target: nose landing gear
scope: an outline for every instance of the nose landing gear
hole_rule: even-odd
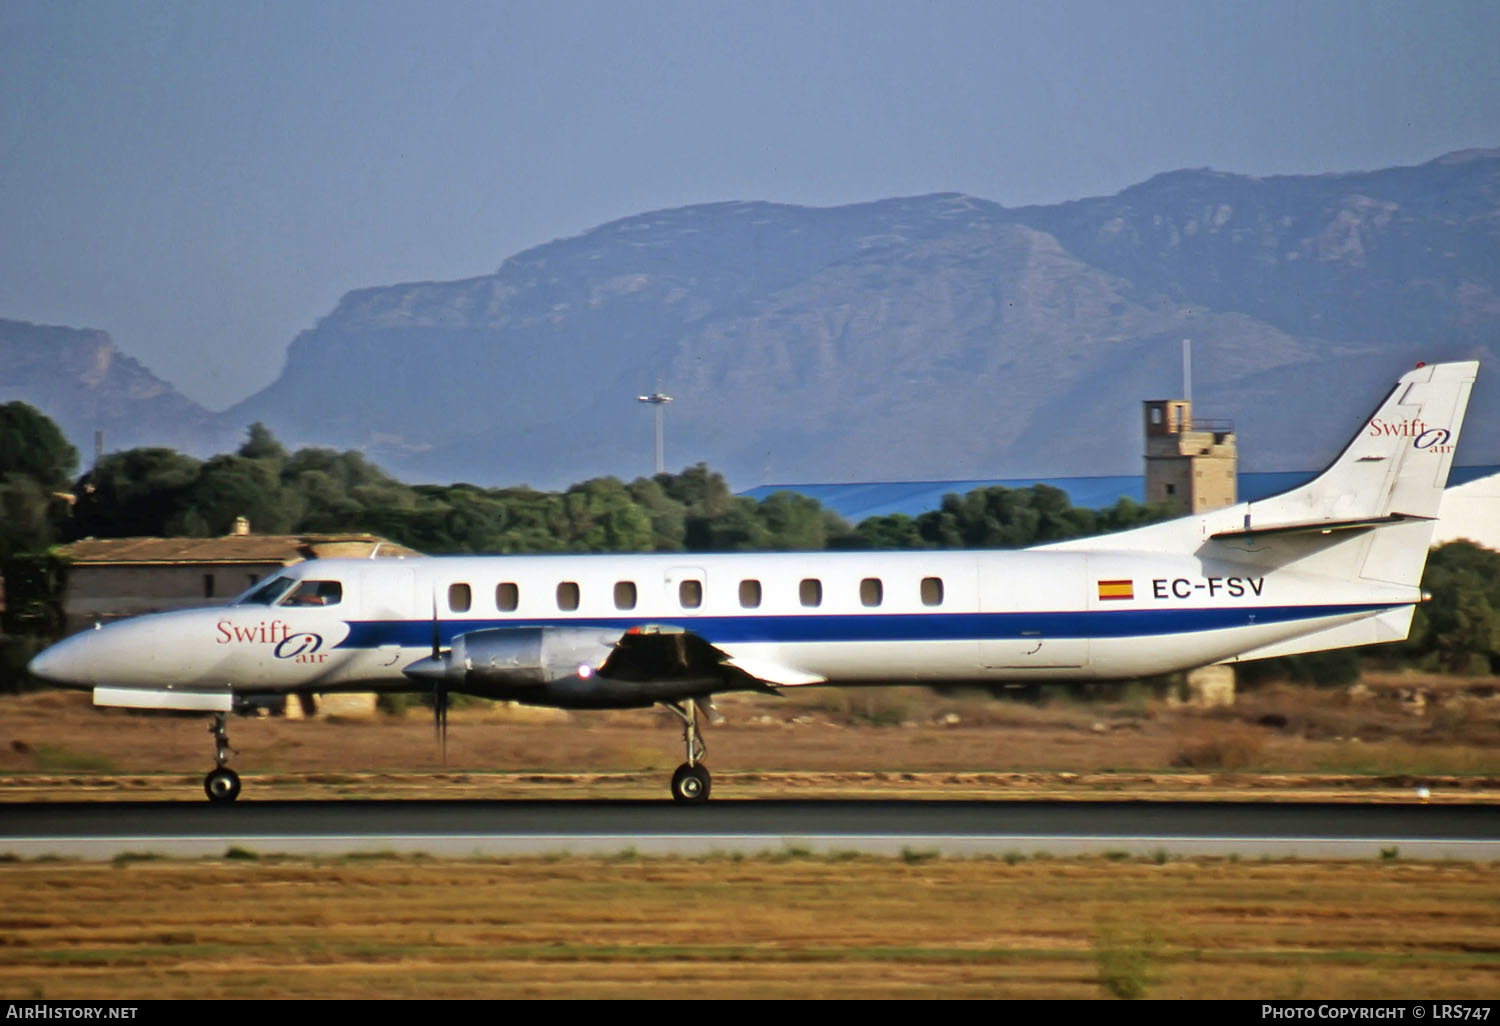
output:
[[[204,790],[209,801],[215,804],[225,804],[233,802],[240,795],[241,785],[239,776],[225,765],[233,751],[229,745],[225,713],[215,713],[213,722],[209,729],[215,740],[216,756],[216,767],[204,777]]]

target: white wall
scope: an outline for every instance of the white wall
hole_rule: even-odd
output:
[[[1458,539],[1467,539],[1490,549],[1500,550],[1500,473],[1446,489],[1443,496],[1432,544],[1436,546]]]

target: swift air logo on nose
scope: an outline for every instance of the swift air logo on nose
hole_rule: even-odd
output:
[[[245,624],[224,617],[216,623],[216,643],[220,645],[249,645],[269,647],[274,658],[302,663],[321,663],[327,661],[328,653],[323,649],[335,647],[328,644],[322,634],[305,631],[293,631],[289,624],[279,619]]]
[[[1413,439],[1413,448],[1438,454],[1451,453],[1454,449],[1449,429],[1429,426],[1419,418],[1411,418],[1398,421],[1385,420],[1379,417],[1374,417],[1368,427],[1368,437],[1408,437]]]
[[[318,652],[324,640],[318,634],[305,632],[292,635],[276,645],[272,654],[279,659],[292,659],[298,662],[324,662],[328,654]]]

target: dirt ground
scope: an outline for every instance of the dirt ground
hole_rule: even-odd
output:
[[[1354,689],[1323,690],[1276,685],[1243,692],[1233,708],[1195,709],[1166,701],[1142,689],[1120,689],[1087,699],[1063,696],[999,698],[980,692],[941,694],[922,688],[810,689],[785,696],[729,695],[716,699],[716,717],[704,730],[716,794],[743,797],[859,795],[1207,797],[1219,794],[1407,801],[1425,786],[1432,801],[1500,801],[1500,679],[1458,680],[1394,676],[1369,678]],[[666,711],[564,712],[475,701],[452,710],[445,755],[426,710],[417,704],[401,715],[348,718],[232,717],[228,728],[248,800],[254,796],[659,797],[683,754],[680,725]],[[96,709],[82,692],[48,691],[0,699],[0,801],[156,796],[201,800],[198,782],[213,762],[207,716]]]

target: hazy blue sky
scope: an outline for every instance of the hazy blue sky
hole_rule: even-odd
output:
[[[123,0],[0,0],[0,317],[109,330],[122,348],[201,403],[221,408],[271,381],[286,345],[353,287],[487,274],[516,251],[644,210],[703,201],[753,198],[821,206],[953,189],[1015,206],[1111,193],[1164,169],[1205,166],[1260,175],[1362,169],[1421,162],[1452,149],[1500,145],[1500,4],[1494,0],[1161,2],[919,2],[623,2]]]

